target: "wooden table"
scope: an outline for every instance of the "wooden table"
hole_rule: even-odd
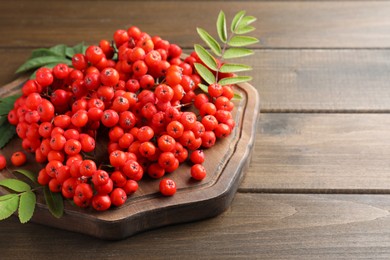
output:
[[[248,60],[255,69],[250,73],[254,78],[252,84],[258,89],[261,99],[261,112],[255,149],[250,167],[228,211],[212,219],[162,228],[142,233],[121,241],[110,242],[35,224],[20,224],[15,216],[0,223],[0,250],[2,259],[21,258],[36,259],[49,256],[83,259],[134,258],[227,258],[231,257],[276,259],[329,258],[390,258],[390,252],[390,105],[390,1],[279,1],[213,1],[125,1],[19,1],[0,1],[0,59],[2,64],[0,72],[0,85],[5,84],[16,78],[14,71],[29,55],[32,49],[62,43],[73,45],[82,41],[92,44],[103,38],[110,38],[115,29],[136,25],[152,35],[158,34],[190,51],[194,43],[200,41],[195,32],[196,25],[212,32],[218,11],[222,8],[230,18],[238,10],[244,9],[258,18],[256,36],[261,38],[261,44],[254,46],[255,55]]]

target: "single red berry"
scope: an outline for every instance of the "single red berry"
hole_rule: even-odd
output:
[[[25,164],[27,160],[27,158],[25,154],[26,153],[24,153],[20,151],[16,151],[18,152],[14,152],[11,157],[11,163],[15,166],[21,166]]]
[[[110,197],[112,204],[118,207],[122,205],[126,202],[127,198],[126,192],[121,188],[116,188],[111,192]]]
[[[95,210],[100,211],[104,211],[109,209],[111,205],[111,200],[110,196],[106,195],[102,195],[98,194],[96,195],[94,195],[92,199],[92,206]]]
[[[203,180],[206,176],[206,169],[202,166],[204,165],[198,164],[196,164],[191,167],[191,177],[195,179],[196,180]]]
[[[195,164],[202,164],[204,162],[205,158],[205,156],[203,150],[196,150],[191,153],[190,158],[191,162]]]
[[[0,170],[1,170],[5,168],[7,163],[6,158],[2,155],[0,155]]]
[[[166,178],[161,180],[159,185],[159,189],[162,195],[167,196],[171,196],[175,194],[176,192],[176,185],[174,181],[170,179],[166,179]]]
[[[130,195],[136,192],[137,191],[139,186],[137,182],[133,180],[127,180],[126,184],[122,187],[128,196],[129,195]]]

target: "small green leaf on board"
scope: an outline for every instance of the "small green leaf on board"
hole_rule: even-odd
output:
[[[45,185],[44,192],[44,197],[49,210],[54,217],[58,218],[62,217],[64,209],[63,198],[61,194],[62,193],[55,193],[51,192],[47,185],[46,187]]]
[[[222,52],[221,48],[219,44],[208,32],[201,28],[197,28],[197,31],[202,40],[207,44],[210,48],[217,56],[221,56],[222,55],[221,51]]]
[[[223,11],[220,11],[220,12],[217,19],[217,29],[218,35],[221,41],[225,43],[226,43],[227,39],[227,32],[226,19],[225,15]]]
[[[217,71],[217,63],[214,57],[204,48],[200,45],[199,44],[195,44],[194,47],[195,51],[201,60],[206,66],[215,71]]]
[[[31,187],[26,183],[20,180],[16,179],[2,179],[4,180],[0,180],[0,185],[16,192],[21,192],[30,191],[31,189]]]
[[[236,93],[234,93],[233,98],[235,100],[241,100],[242,98],[242,96],[240,94]]]
[[[194,65],[196,69],[199,74],[208,84],[212,84],[215,83],[215,78],[212,72],[210,72],[210,70],[203,65],[199,63],[194,63]]]
[[[225,85],[236,84],[246,82],[251,80],[253,78],[249,76],[236,76],[234,77],[230,77],[221,79],[218,83],[221,85]]]
[[[33,50],[29,59],[40,57],[49,56],[62,56],[57,53],[49,49],[45,48],[38,48]]]
[[[0,149],[2,149],[13,137],[16,133],[15,126],[14,126],[10,124],[6,121],[5,123],[0,126],[0,134],[1,132],[0,139]]]
[[[7,218],[11,216],[18,208],[19,202],[19,198],[18,194],[8,194],[0,197],[0,220],[6,219]]]
[[[20,95],[13,95],[11,96],[5,97],[0,100],[0,116],[7,115],[13,109],[16,99],[20,97]]]
[[[18,212],[19,219],[21,223],[25,223],[29,221],[32,217],[35,209],[36,203],[36,196],[33,191],[28,191],[21,194],[20,199],[19,205]]]
[[[13,171],[19,173],[23,175],[29,179],[33,182],[36,183],[37,181],[37,176],[32,172],[28,170],[22,169],[17,169]]]
[[[65,57],[66,53],[66,45],[62,44],[57,44],[59,45],[56,45],[50,48],[49,50],[52,51],[58,55],[62,57]]]

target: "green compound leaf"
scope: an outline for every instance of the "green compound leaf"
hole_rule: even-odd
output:
[[[16,73],[19,73],[29,71],[29,70],[38,68],[48,64],[55,63],[64,63],[70,65],[71,65],[71,61],[70,60],[65,58],[66,57],[52,56],[44,56],[42,57],[38,57],[31,59],[28,60],[22,65],[17,69]]]
[[[220,39],[223,43],[226,43],[227,39],[227,30],[226,19],[225,15],[223,11],[220,11],[220,12],[217,19],[217,23],[216,23],[218,35]]]
[[[236,47],[241,47],[257,43],[260,41],[257,38],[249,36],[233,36],[229,42],[228,43],[229,46]]]
[[[215,77],[211,71],[206,67],[203,65],[199,63],[194,63],[194,65],[197,71],[202,78],[209,84],[211,84],[215,83]]]
[[[252,70],[252,67],[247,65],[241,64],[230,64],[226,63],[222,65],[220,69],[220,72],[227,73],[229,73],[234,72],[232,73],[238,72]]]
[[[26,192],[21,194],[20,199],[19,205],[18,212],[19,219],[21,223],[25,223],[29,221],[32,217],[35,209],[36,203],[36,196],[33,191],[28,191]]]
[[[244,16],[246,12],[247,11],[241,10],[243,11],[239,11],[234,17],[231,24],[231,30],[234,34],[237,27],[238,27],[240,22]]]
[[[207,66],[214,71],[217,71],[217,63],[214,57],[205,49],[200,45],[199,44],[195,44],[194,47],[195,51],[203,63]]]
[[[16,192],[21,192],[30,191],[31,189],[31,187],[26,183],[17,179],[4,179],[0,181],[0,185]]]
[[[49,210],[54,217],[58,218],[62,217],[64,209],[63,198],[61,194],[59,193],[52,193],[48,187],[49,186],[45,186],[44,191],[44,197]]]
[[[0,134],[1,132],[0,139],[0,149],[2,149],[13,137],[16,133],[16,131],[15,126],[14,126],[10,124],[7,121],[1,125],[0,128]]]
[[[19,202],[19,198],[18,194],[6,194],[8,195],[1,196],[0,199],[0,220],[6,219],[7,218],[11,216],[18,208]]]
[[[253,50],[248,49],[244,48],[229,48],[231,49],[227,49],[223,55],[223,58],[226,59],[239,58],[251,55],[254,53]]]
[[[19,173],[23,175],[32,181],[32,182],[37,183],[37,176],[32,172],[28,170],[22,169],[17,169],[13,171]]]
[[[205,85],[201,83],[198,84],[198,85],[201,90],[206,93],[208,93],[208,86]]]
[[[251,80],[253,78],[249,76],[236,76],[234,77],[230,77],[221,79],[218,83],[223,86],[225,85],[236,84],[246,82]]]
[[[221,48],[219,44],[208,32],[201,28],[197,28],[197,31],[199,35],[202,39],[210,48],[217,56],[221,56],[222,55],[221,51],[222,52]]]

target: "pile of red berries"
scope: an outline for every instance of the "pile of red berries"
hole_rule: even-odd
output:
[[[27,81],[22,88],[23,95],[16,101],[13,109],[8,114],[8,121],[15,126],[17,134],[22,140],[22,145],[25,150],[35,154],[36,161],[44,165],[38,175],[38,182],[42,185],[48,185],[52,192],[61,192],[64,197],[73,200],[75,204],[81,207],[93,206],[96,210],[106,210],[112,205],[121,206],[129,196],[138,189],[138,182],[146,174],[153,178],[161,178],[160,190],[163,195],[173,195],[177,189],[173,180],[162,178],[167,173],[175,171],[181,163],[190,160],[193,164],[190,175],[196,180],[203,180],[207,174],[202,164],[205,158],[202,149],[212,147],[218,138],[229,136],[235,124],[231,112],[234,106],[231,100],[233,96],[232,86],[209,85],[208,94],[198,90],[201,79],[194,69],[194,62],[201,62],[195,52],[184,59],[181,58],[182,50],[178,45],[172,44],[158,36],[152,37],[134,26],[124,30],[118,30],[114,33],[113,42],[101,40],[98,46],[89,46],[84,54],[75,54],[72,59],[72,67],[60,63],[51,69],[42,67],[36,73],[36,78]],[[107,161],[112,167],[103,167],[92,159],[97,144],[104,136],[108,136],[107,153]]]

